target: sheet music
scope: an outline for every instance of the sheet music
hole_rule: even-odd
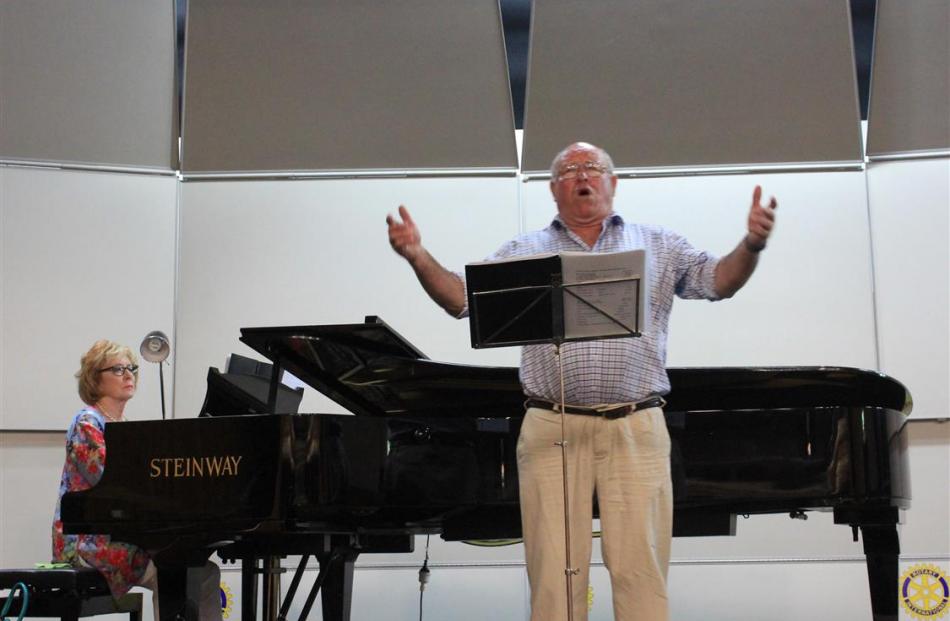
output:
[[[474,261],[467,264],[467,265],[474,266],[491,265],[503,263],[538,260],[557,256],[553,253],[548,252],[546,253],[538,253],[526,255],[516,255],[490,260]],[[575,253],[579,255],[584,253]]]
[[[564,301],[564,324],[565,338],[571,339],[618,335],[646,331],[648,315],[647,259],[645,249],[608,253],[561,252],[563,282],[565,286]]]

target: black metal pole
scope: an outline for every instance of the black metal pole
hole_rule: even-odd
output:
[[[160,375],[160,389],[161,397],[162,419],[165,420],[166,418],[166,412],[164,390],[163,372],[162,367],[162,362],[158,362],[159,369]]]

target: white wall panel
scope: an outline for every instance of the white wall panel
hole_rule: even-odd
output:
[[[178,351],[176,417],[196,416],[203,400],[208,366],[223,367],[228,352],[258,356],[238,341],[240,327],[350,323],[361,323],[365,315],[378,315],[434,360],[517,365],[515,350],[471,351],[467,322],[453,320],[427,298],[407,263],[389,248],[385,217],[404,202],[421,229],[424,243],[445,266],[460,270],[466,262],[486,256],[501,241],[518,232],[517,180],[497,178],[442,180],[328,180],[248,182],[185,182],[182,189],[181,244],[177,335]],[[306,390],[300,412],[339,412],[341,408],[313,390]]]
[[[950,530],[946,527],[950,520],[950,423],[919,420],[912,423],[909,429],[910,450],[909,454],[912,502],[911,509],[905,513],[903,526],[900,532],[902,553],[907,556],[918,556],[941,555],[950,557]]]
[[[65,454],[65,433],[0,433],[0,567],[7,568],[19,567],[30,568],[36,563],[50,561],[52,557],[51,526]],[[137,592],[143,592],[143,619],[152,619],[151,592],[136,587]],[[128,621],[128,615],[105,615],[96,617],[98,621]]]
[[[2,236],[2,314],[2,391],[0,395],[0,429],[65,429],[80,404],[74,377],[81,355],[99,338],[111,338],[136,349],[147,331],[159,329],[171,334],[173,325],[176,207],[176,180],[172,177],[11,168],[5,170],[0,188],[0,232]],[[145,363],[140,372],[140,390],[125,413],[134,420],[161,417],[157,366]]]
[[[5,302],[5,279],[3,275],[5,271],[5,254],[0,245],[0,404],[5,393],[5,378],[6,376],[3,352],[6,351],[5,338],[5,330],[3,329],[6,303]],[[4,166],[0,166],[0,241],[5,240],[5,227],[3,214],[5,213],[6,192],[5,189],[8,183],[8,168]],[[3,415],[0,409],[0,428],[2,428]]]
[[[787,559],[770,561],[733,563],[719,562],[673,562],[669,574],[669,593],[671,618],[680,621],[794,621],[801,619],[839,619],[845,621],[864,621],[872,616],[865,563],[860,559],[812,560]],[[442,566],[432,562],[430,580],[422,599],[422,619],[528,621],[528,578],[522,565]],[[370,566],[357,567],[355,572],[351,618],[355,621],[418,618],[420,602],[417,576],[419,564],[388,567]],[[588,621],[611,621],[613,617],[609,575],[602,563],[591,567]],[[306,573],[290,611],[293,616],[299,615],[307,592],[317,573],[315,567]],[[236,572],[226,572],[223,580],[236,596],[230,618],[238,618],[241,610],[239,576]],[[899,566],[901,573],[922,560],[913,557],[903,556]],[[323,619],[319,598],[308,618],[317,620]],[[927,560],[948,571],[945,558]],[[913,617],[902,609],[898,619],[909,620]]]
[[[797,619],[849,621],[865,621],[872,618],[866,570],[862,562],[847,563],[762,563],[735,565],[720,564],[704,565],[678,565],[671,568],[669,582],[671,618],[684,621],[789,621]]]
[[[950,159],[937,159],[902,162],[878,162],[870,164],[867,171],[869,208],[874,256],[875,285],[881,370],[901,380],[911,391],[914,401],[914,416],[920,418],[950,418],[950,273]]]
[[[65,434],[47,433],[0,433],[0,567],[32,567],[34,563],[50,561],[51,557],[51,529],[57,494],[65,456],[64,443]]]
[[[527,580],[523,566],[494,567],[446,567],[433,569],[429,584],[424,592],[422,618],[441,621],[483,621],[488,618],[503,621],[527,621]],[[409,620],[419,618],[420,602],[418,576],[418,568],[370,568],[358,569],[355,573],[351,619],[355,621],[386,620]],[[318,572],[310,571],[301,583],[301,589],[287,618],[297,618],[303,606],[305,596]],[[317,621],[323,619],[319,598],[308,618]]]

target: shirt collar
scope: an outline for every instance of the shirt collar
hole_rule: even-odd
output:
[[[611,212],[605,220],[602,230],[605,230],[607,224],[614,226],[624,226],[625,222],[621,215],[615,212]],[[551,222],[550,227],[556,230],[566,230],[567,228],[560,216],[558,213]]]

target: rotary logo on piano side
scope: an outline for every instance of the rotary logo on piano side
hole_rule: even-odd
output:
[[[939,618],[946,614],[950,605],[950,588],[946,574],[938,566],[931,564],[918,564],[909,568],[901,577],[899,581],[899,595],[902,605],[911,617],[918,619],[931,620]]]

